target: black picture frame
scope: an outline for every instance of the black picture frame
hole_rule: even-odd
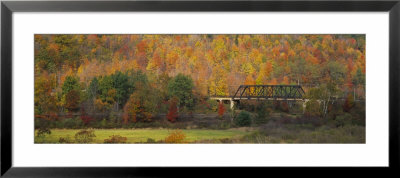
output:
[[[283,1],[2,1],[1,4],[1,175],[8,177],[110,177],[153,176],[179,175],[180,171],[175,168],[143,168],[117,167],[63,168],[25,168],[13,167],[12,162],[12,58],[12,24],[13,12],[109,12],[114,11],[118,12],[135,11],[139,12],[146,11],[178,11],[182,12],[187,11],[228,11],[232,12],[237,11],[256,11],[260,12],[265,11],[282,12],[286,11],[307,12],[319,11],[324,12],[389,12],[389,109],[389,168],[377,168],[380,170],[394,170],[399,168],[399,127],[400,109],[399,105],[400,97],[400,90],[399,86],[400,76],[400,2],[399,0],[389,1],[377,1],[375,0],[355,1]],[[198,170],[198,168],[183,168],[189,172],[196,173],[196,176],[200,175],[214,174],[208,171]],[[229,169],[230,174],[240,173],[243,169]],[[263,172],[266,170],[254,169],[250,171]],[[339,175],[339,172],[333,171],[328,174]],[[223,168],[217,170],[223,172],[228,171]],[[213,172],[215,168],[207,168]],[[364,170],[377,170],[368,168]],[[280,168],[279,172],[285,171]]]

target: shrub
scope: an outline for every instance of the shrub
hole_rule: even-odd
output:
[[[213,112],[217,111],[218,107],[218,103],[214,100],[206,100],[208,101],[203,104],[206,105],[207,109]]]
[[[59,143],[73,143],[73,142],[68,134],[67,137],[63,138],[65,137],[60,137],[59,139]]]
[[[366,116],[365,107],[365,103],[355,103],[355,104],[350,113],[352,116],[352,124],[356,125],[360,125],[365,126],[365,120]]]
[[[51,125],[51,123],[52,121],[44,119],[45,118],[41,118],[35,117],[34,121],[34,125],[35,129],[45,128],[49,128]]]
[[[81,118],[77,117],[73,118],[66,118],[61,121],[58,121],[57,126],[59,128],[64,128],[77,129],[82,128],[84,123],[83,122]]]
[[[43,143],[45,140],[45,138],[46,136],[51,134],[51,131],[47,128],[42,128],[38,129],[35,139],[35,142],[39,143]]]
[[[250,126],[251,124],[251,118],[250,113],[245,111],[241,111],[238,115],[234,120],[235,125],[240,126]]]
[[[165,139],[165,142],[168,143],[185,143],[184,141],[186,137],[186,135],[180,130],[174,130],[176,131],[172,131]]]
[[[317,116],[304,115],[299,117],[295,118],[296,124],[306,125],[310,124],[314,127],[318,127],[324,125],[326,121],[323,119]]]
[[[45,135],[50,135],[51,134],[51,130],[50,130],[47,128],[40,128],[39,130],[38,128],[37,135],[38,137],[47,136]]]
[[[95,133],[94,135],[94,130],[82,130],[78,132],[75,135],[75,141],[79,143],[89,143],[93,141],[93,137],[96,137]]]
[[[169,110],[167,116],[168,121],[173,122],[175,122],[177,117],[178,117],[177,99],[174,97],[168,102],[170,103]]]
[[[335,119],[335,126],[338,127],[342,127],[347,124],[350,123],[351,123],[352,119],[352,118],[351,114],[347,113],[346,113],[343,115],[337,116]]]
[[[150,138],[148,138],[147,141],[147,143],[156,143],[156,141],[154,139]]]
[[[83,105],[81,108],[81,115],[80,117],[83,123],[87,126],[90,122],[94,120],[93,118],[87,115],[85,111],[85,107]]]
[[[123,137],[119,135],[113,135],[108,137],[110,138],[108,139],[104,139],[104,143],[126,143],[127,139],[127,137]]]
[[[84,124],[87,125],[93,120],[93,118],[87,115],[81,115],[81,119]]]
[[[261,103],[257,106],[256,111],[257,111],[257,115],[254,119],[254,123],[257,125],[264,124],[268,122],[267,116],[269,115],[269,110],[267,108],[265,103]]]
[[[108,124],[107,126],[107,121],[108,120],[104,119],[100,122],[100,128],[107,128]]]
[[[225,111],[226,110],[224,105],[223,102],[219,102],[218,107],[218,114],[221,119],[222,119],[223,115],[224,115]]]

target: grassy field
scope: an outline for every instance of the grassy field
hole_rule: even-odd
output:
[[[104,143],[104,139],[108,139],[112,135],[119,135],[123,137],[127,137],[127,143],[134,143],[147,142],[148,138],[154,139],[156,141],[163,140],[174,130],[166,129],[94,129],[94,133],[95,135],[93,143]],[[186,137],[185,141],[192,142],[202,140],[208,140],[230,138],[237,138],[245,135],[251,133],[245,129],[214,130],[202,129],[193,129],[189,130],[182,130]],[[43,138],[35,138],[35,143],[58,143],[61,136],[64,138],[69,137],[72,141],[76,133],[81,130],[75,129],[52,129],[50,134]]]

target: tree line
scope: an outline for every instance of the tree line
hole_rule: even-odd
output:
[[[318,92],[330,96],[348,90],[357,93],[363,93],[365,82],[365,35],[35,35],[35,115],[50,115],[55,113],[82,112],[99,112],[122,111],[124,122],[150,119],[154,113],[167,104],[170,116],[182,109],[194,109],[196,103],[202,103],[201,98],[210,94],[221,95],[229,95],[230,87],[245,84],[251,85],[258,84],[292,84],[320,86],[324,91]]]

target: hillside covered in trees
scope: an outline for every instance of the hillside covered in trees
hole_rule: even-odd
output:
[[[35,92],[35,118],[56,119],[60,114],[72,116],[73,113],[78,113],[83,124],[96,123],[106,125],[110,123],[126,124],[139,121],[151,121],[156,114],[166,114],[165,118],[173,123],[180,113],[187,112],[191,113],[213,107],[216,114],[223,115],[226,110],[222,104],[218,105],[207,100],[210,95],[231,96],[240,85],[301,85],[306,91],[308,97],[318,99],[339,95],[356,99],[365,98],[365,74],[366,70],[365,49],[365,35],[223,35],[201,34],[169,35],[72,35],[38,34],[35,37]]]

